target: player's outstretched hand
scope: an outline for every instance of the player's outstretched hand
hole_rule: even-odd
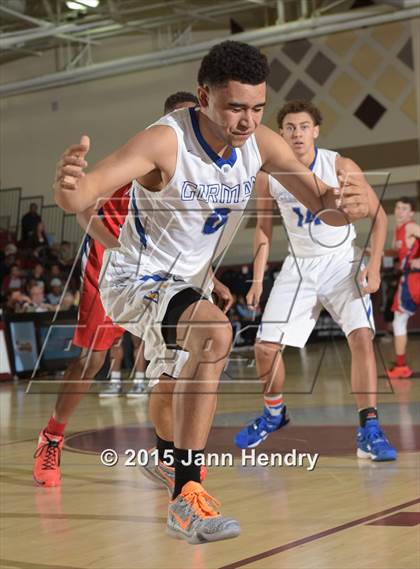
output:
[[[340,194],[337,200],[336,204],[348,217],[350,222],[359,219],[367,217],[369,213],[368,190],[369,187],[362,173],[361,172],[349,173],[345,171],[339,170],[337,174],[340,185]]]
[[[53,187],[55,191],[66,190],[76,190],[79,180],[85,176],[84,170],[87,166],[87,162],[85,161],[85,157],[89,150],[90,146],[90,140],[88,136],[83,135],[80,140],[79,144],[70,146],[65,150],[56,166],[55,178]]]

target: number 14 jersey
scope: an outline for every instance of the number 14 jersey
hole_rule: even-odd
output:
[[[343,248],[350,247],[356,235],[354,225],[346,225],[338,227],[330,226],[323,222],[304,206],[275,179],[269,175],[269,185],[270,193],[277,203],[282,216],[289,240],[289,251],[297,257],[312,257],[330,254]],[[337,153],[329,150],[316,148],[315,158],[309,169],[325,183],[331,187],[339,188],[336,170],[336,163]]]

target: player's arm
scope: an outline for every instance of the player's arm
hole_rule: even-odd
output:
[[[420,239],[420,225],[414,222],[410,223],[406,226],[406,232],[407,238],[415,238]],[[412,259],[410,262],[410,268],[414,270],[419,270],[420,268],[420,258],[415,258],[417,259]]]
[[[269,184],[268,175],[264,172],[260,172],[257,176],[255,185],[257,210],[257,223],[254,236],[253,249],[253,282],[246,298],[248,306],[254,310],[258,307],[263,289],[263,281],[265,269],[269,254],[272,238],[272,214],[274,205],[274,201],[269,192]]]
[[[90,139],[85,135],[81,137],[80,144],[69,147],[62,155],[57,165],[54,186],[55,201],[64,210],[71,213],[80,213],[97,203],[98,199],[109,197],[120,187],[155,170],[159,170],[164,180],[171,178],[175,169],[177,150],[177,140],[175,131],[170,127],[157,125],[139,133],[127,143],[106,158],[99,162],[88,172],[84,171],[87,165],[85,159],[90,147]]]
[[[420,225],[414,222],[410,222],[406,227],[406,237],[409,238],[415,238],[420,239]]]
[[[360,283],[362,287],[362,291],[367,294],[376,292],[380,286],[380,273],[382,260],[387,234],[388,222],[386,214],[377,197],[372,187],[368,184],[360,167],[351,159],[342,157],[338,157],[336,163],[337,169],[351,176],[363,178],[366,184],[369,207],[369,217],[372,222],[370,257],[368,264],[360,276]],[[367,285],[364,285],[365,280],[367,280]]]
[[[262,170],[270,174],[275,178],[304,205],[314,213],[323,210],[341,210],[325,212],[322,216],[322,220],[331,225],[344,225],[354,220],[368,216],[368,203],[366,183],[361,177],[344,176],[339,172],[340,189],[329,187],[297,160],[292,150],[279,134],[264,126],[259,126],[256,132],[256,138],[262,160]]]
[[[91,207],[86,210],[75,215],[79,224],[92,238],[100,243],[105,249],[119,247],[120,245],[118,239],[108,230],[102,220],[98,215],[98,211],[96,207]]]

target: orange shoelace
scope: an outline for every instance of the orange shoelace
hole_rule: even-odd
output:
[[[219,512],[214,508],[220,508],[221,503],[210,495],[197,484],[198,488],[194,487],[185,492],[182,493],[182,497],[189,503],[197,514],[202,518],[215,517],[219,515]]]

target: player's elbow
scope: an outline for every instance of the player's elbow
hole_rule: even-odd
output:
[[[67,195],[74,193],[70,190],[65,191],[63,190],[58,190],[54,192],[54,199],[56,204],[66,213],[74,214],[78,214],[83,211],[83,207],[80,207],[80,204],[75,200],[73,195]]]
[[[257,222],[257,233],[260,238],[264,240],[269,240],[271,239],[272,229],[272,220],[267,218],[266,219],[262,218],[264,219],[259,219]]]
[[[269,230],[263,229],[262,227],[258,227],[254,241],[254,248],[257,250],[264,248],[270,247],[272,238],[271,231]]]

